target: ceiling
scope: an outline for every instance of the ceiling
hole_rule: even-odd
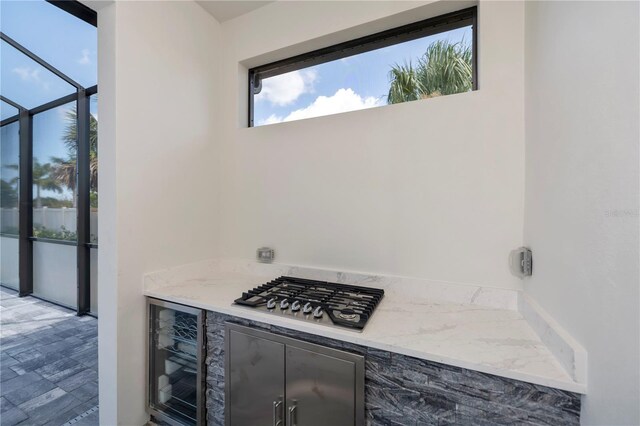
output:
[[[252,11],[275,1],[276,0],[263,0],[259,1],[247,0],[196,0],[196,2],[219,22],[223,22],[237,17]],[[114,0],[79,0],[80,2],[96,11],[114,2]]]
[[[220,23],[237,17],[252,11],[273,2],[273,0],[269,1],[259,1],[239,0],[231,1],[227,0],[223,1],[219,0],[196,0],[206,11],[216,18]]]
[[[96,11],[98,11],[103,8],[113,3],[116,0],[78,0],[79,2],[92,9]]]

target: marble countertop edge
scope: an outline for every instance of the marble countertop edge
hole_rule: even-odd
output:
[[[509,369],[502,368],[487,364],[471,362],[467,360],[442,355],[426,350],[418,350],[389,343],[367,337],[367,329],[362,333],[334,328],[285,318],[258,311],[223,303],[213,304],[197,296],[189,297],[172,295],[167,289],[171,287],[176,288],[176,285],[165,285],[156,287],[145,286],[144,295],[183,305],[243,318],[338,340],[413,357],[502,377],[553,388],[582,394],[586,393],[586,385],[574,381],[569,377],[565,380],[561,380]],[[199,279],[199,284],[204,284]]]

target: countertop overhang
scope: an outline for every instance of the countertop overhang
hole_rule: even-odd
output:
[[[494,375],[578,393],[586,393],[586,385],[573,380],[517,309],[503,308],[474,303],[480,293],[476,290],[468,301],[451,301],[451,297],[433,297],[425,284],[424,296],[416,297],[414,291],[401,288],[411,284],[379,276],[370,276],[280,265],[261,265],[250,262],[213,260],[174,268],[145,275],[144,292],[146,296],[308,333]],[[339,282],[385,289],[385,295],[361,333],[289,318],[233,304],[242,292],[262,284],[281,275],[286,275],[330,281]],[[453,295],[461,295],[472,290],[456,284],[448,284],[437,288],[443,296],[448,285]],[[505,298],[499,290],[497,298]]]

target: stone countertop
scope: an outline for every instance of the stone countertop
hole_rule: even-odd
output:
[[[416,280],[358,274],[348,274],[322,270],[281,265],[263,265],[245,261],[212,260],[147,274],[144,281],[144,295],[151,297],[270,324],[432,361],[563,390],[585,393],[586,386],[573,380],[518,311],[514,308],[516,304],[504,290],[487,291],[484,295],[479,287],[442,283],[420,282]],[[385,289],[385,296],[377,307],[362,333],[288,318],[232,304],[243,292],[282,275],[293,276],[381,288]]]

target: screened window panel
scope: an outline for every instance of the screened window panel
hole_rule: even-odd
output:
[[[76,241],[77,204],[77,124],[75,103],[72,102],[33,116],[33,233],[36,238]]]

